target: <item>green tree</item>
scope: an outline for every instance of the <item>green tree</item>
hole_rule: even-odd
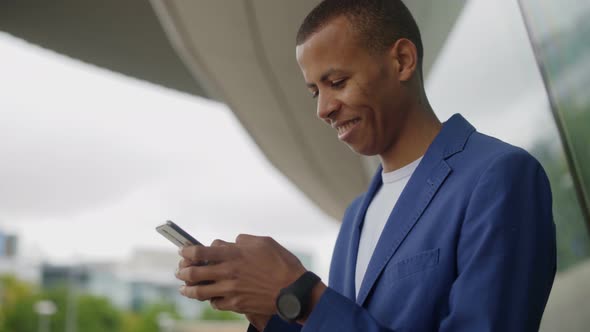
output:
[[[65,331],[66,319],[66,313],[68,293],[66,287],[61,287],[49,290],[39,291],[32,286],[13,277],[1,277],[3,291],[0,327],[0,332],[34,332],[38,330],[39,319],[34,309],[35,303],[41,300],[49,300],[56,304],[57,312],[50,319],[51,331]],[[77,317],[76,322],[78,331],[90,332],[109,331],[123,331],[123,314],[115,309],[107,299],[90,295],[81,295],[75,299]]]
[[[33,306],[36,300],[34,294],[36,290],[33,286],[25,282],[19,280],[13,276],[8,275],[0,276],[0,332],[27,331],[32,331],[36,326],[35,315],[33,311]]]
[[[114,331],[123,331],[123,314],[118,310],[105,298],[87,295],[83,295],[79,297],[77,302],[78,306],[77,311],[78,311],[77,320],[78,331],[91,332]]]
[[[176,311],[174,305],[165,303],[156,303],[149,305],[137,315],[130,314],[126,315],[126,327],[125,332],[159,332],[160,330],[158,323],[159,315],[165,313],[174,319],[179,319],[179,316]]]

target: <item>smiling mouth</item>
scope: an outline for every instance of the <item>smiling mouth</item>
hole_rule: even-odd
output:
[[[345,122],[341,125],[337,127],[336,128],[339,137],[341,137],[348,133],[356,124],[360,122],[360,119],[356,118],[358,119],[353,119]]]

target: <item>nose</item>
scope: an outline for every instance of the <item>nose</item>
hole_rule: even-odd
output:
[[[317,109],[317,117],[329,123],[331,119],[340,108],[341,104],[337,99],[332,96],[328,94],[321,94],[318,96]]]

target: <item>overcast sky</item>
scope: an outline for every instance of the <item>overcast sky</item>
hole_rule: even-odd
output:
[[[216,238],[230,240],[240,233],[271,235],[290,247],[313,253],[319,273],[326,274],[332,247],[339,225],[324,214],[268,163],[228,109],[222,104],[179,93],[78,62],[0,33],[0,156],[0,229],[17,233],[26,256],[65,261],[75,257],[121,259],[138,247],[157,247],[167,250],[173,248],[152,229],[159,223],[171,219],[182,225],[201,241],[207,243]],[[429,79],[428,90],[432,104],[442,120],[460,111],[480,130],[526,148],[535,139],[540,129],[554,131],[543,88],[516,4],[510,0],[493,1],[475,0],[468,4]]]
[[[171,245],[153,230],[158,223],[171,219],[184,226],[203,242],[207,243],[218,237],[231,240],[240,232],[276,236],[293,248],[315,252],[314,237],[330,251],[339,224],[324,215],[267,162],[228,109],[224,105],[162,88],[64,58],[5,35],[0,35],[1,73],[0,88],[3,92],[0,101],[0,154],[4,157],[0,167],[0,227],[19,234],[28,254],[37,254],[56,260],[66,260],[75,255],[83,255],[89,258],[122,257],[135,247],[155,246],[172,250]],[[304,237],[310,240],[300,245],[297,240]],[[318,229],[310,236],[310,227]]]

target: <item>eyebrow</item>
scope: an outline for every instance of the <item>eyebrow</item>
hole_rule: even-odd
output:
[[[324,82],[328,80],[328,77],[336,73],[343,73],[343,71],[338,69],[332,68],[331,68],[322,74],[322,75],[320,79],[320,82]],[[306,86],[310,88],[316,87],[316,84],[312,83],[306,83]]]

